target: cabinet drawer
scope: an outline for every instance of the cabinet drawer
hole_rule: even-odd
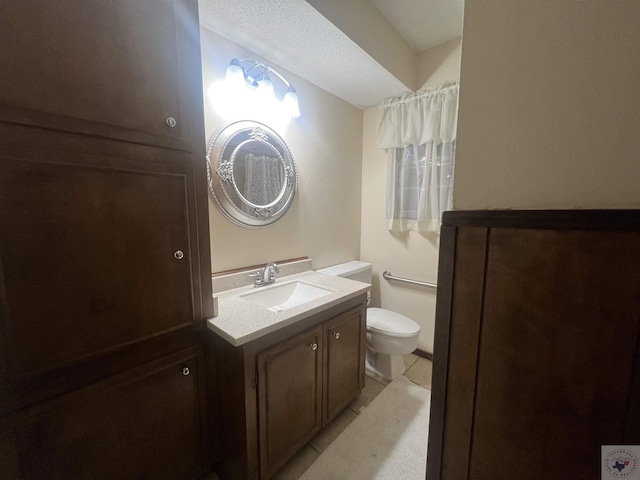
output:
[[[203,354],[196,348],[169,356],[135,370],[17,413],[3,422],[0,447],[4,466],[0,468],[1,478],[38,479],[134,479],[147,478],[172,480],[195,478],[208,468],[205,449],[207,436],[202,397],[204,377]]]
[[[194,314],[194,301],[191,263],[195,261],[190,244],[194,228],[189,221],[190,199],[189,186],[194,179],[190,166],[177,167],[173,173],[100,168],[88,165],[54,164],[1,159],[0,180],[0,283],[3,287],[0,330],[8,345],[2,352],[11,376],[18,377],[72,362],[80,358],[181,328],[200,328]]]

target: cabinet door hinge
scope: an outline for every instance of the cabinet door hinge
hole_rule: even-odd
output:
[[[253,389],[256,389],[258,384],[258,376],[257,371],[254,371],[253,375],[253,379],[252,384]]]

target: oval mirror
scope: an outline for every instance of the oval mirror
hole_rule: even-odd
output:
[[[297,187],[297,173],[294,160],[284,140],[273,130],[260,122],[244,120],[225,124],[212,134],[208,141],[206,158],[209,193],[216,206],[224,216],[236,224],[248,228],[259,228],[273,224],[284,215],[292,203]]]

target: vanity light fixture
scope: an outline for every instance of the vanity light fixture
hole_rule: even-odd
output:
[[[295,89],[283,76],[272,68],[260,62],[248,59],[233,58],[230,62],[226,72],[225,83],[238,89],[245,88],[257,91],[260,96],[271,101],[278,101],[271,78],[271,74],[279,79],[287,89],[280,103],[283,109],[289,117],[296,118],[300,116],[298,101],[298,97]]]

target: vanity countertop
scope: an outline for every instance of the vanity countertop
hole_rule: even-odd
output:
[[[218,294],[218,316],[211,318],[207,320],[208,328],[235,346],[239,346],[294,323],[302,319],[362,294],[370,290],[370,285],[365,283],[312,271],[305,272],[280,278],[272,285],[256,288],[248,286],[225,291]],[[295,281],[299,281],[331,290],[330,294],[283,311],[275,312],[244,299],[241,295],[254,292],[260,289],[267,289]]]

